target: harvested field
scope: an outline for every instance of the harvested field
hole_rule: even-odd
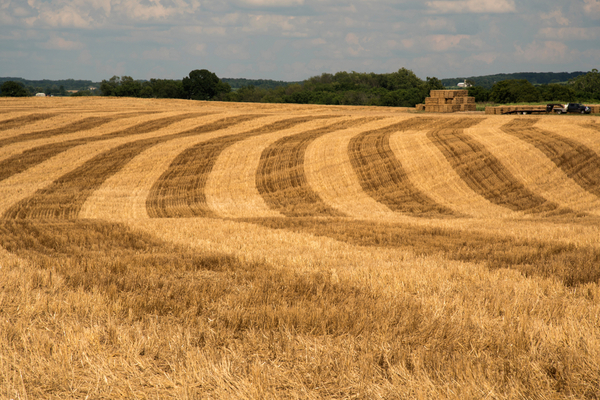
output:
[[[496,398],[599,398],[600,363],[600,117],[411,114],[406,109],[95,98],[0,99],[0,299],[0,398],[270,398]]]
[[[427,133],[428,138],[435,144],[446,157],[455,170],[472,190],[476,192],[493,203],[510,209],[514,211],[522,211],[528,213],[563,213],[570,212],[570,210],[559,210],[558,205],[548,201],[542,197],[530,191],[507,170],[497,158],[478,142],[458,128],[438,128]],[[466,123],[467,128],[471,127]]]

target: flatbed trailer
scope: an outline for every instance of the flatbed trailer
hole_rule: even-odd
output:
[[[539,114],[543,113],[545,114],[552,113],[555,107],[563,107],[563,105],[562,104],[558,104],[552,103],[554,104],[548,104],[545,109],[538,109],[540,108],[533,109],[529,109],[525,108],[503,112],[502,115],[515,114],[524,114],[522,115],[531,114]]]
[[[555,112],[557,114],[569,113],[573,113],[590,114],[591,110],[590,107],[577,103],[560,104],[556,103],[552,103],[547,105],[545,109],[533,108],[528,109],[524,107],[513,110],[506,111],[502,113],[502,115],[515,114],[531,114],[538,113],[536,114],[545,113],[547,114]]]

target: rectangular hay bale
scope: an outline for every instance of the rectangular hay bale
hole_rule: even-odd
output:
[[[428,105],[439,105],[441,100],[441,104],[445,104],[443,103],[444,99],[442,98],[437,98],[429,97],[425,99],[425,104]]]

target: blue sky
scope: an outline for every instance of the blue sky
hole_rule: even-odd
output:
[[[383,73],[396,71],[403,67],[413,70],[421,78],[432,76],[443,78],[517,72],[561,72],[586,71],[600,67],[600,0],[535,0],[525,1],[503,0],[451,0],[429,1],[396,0],[42,0],[0,0],[0,75],[36,79],[87,79],[98,81],[117,75],[128,75],[135,79],[168,78],[181,79],[192,70],[206,68],[221,77],[301,80],[326,72],[350,71]]]

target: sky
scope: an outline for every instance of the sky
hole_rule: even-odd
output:
[[[124,75],[139,79],[181,79],[196,69],[208,69],[221,78],[269,79],[289,81],[300,81],[316,75],[346,71],[386,73],[407,67],[423,80],[427,77],[447,78],[517,72],[563,72],[586,71],[600,67],[600,0],[442,0],[436,1],[416,0],[0,0],[0,77],[21,77],[27,79],[82,79],[96,81]]]

